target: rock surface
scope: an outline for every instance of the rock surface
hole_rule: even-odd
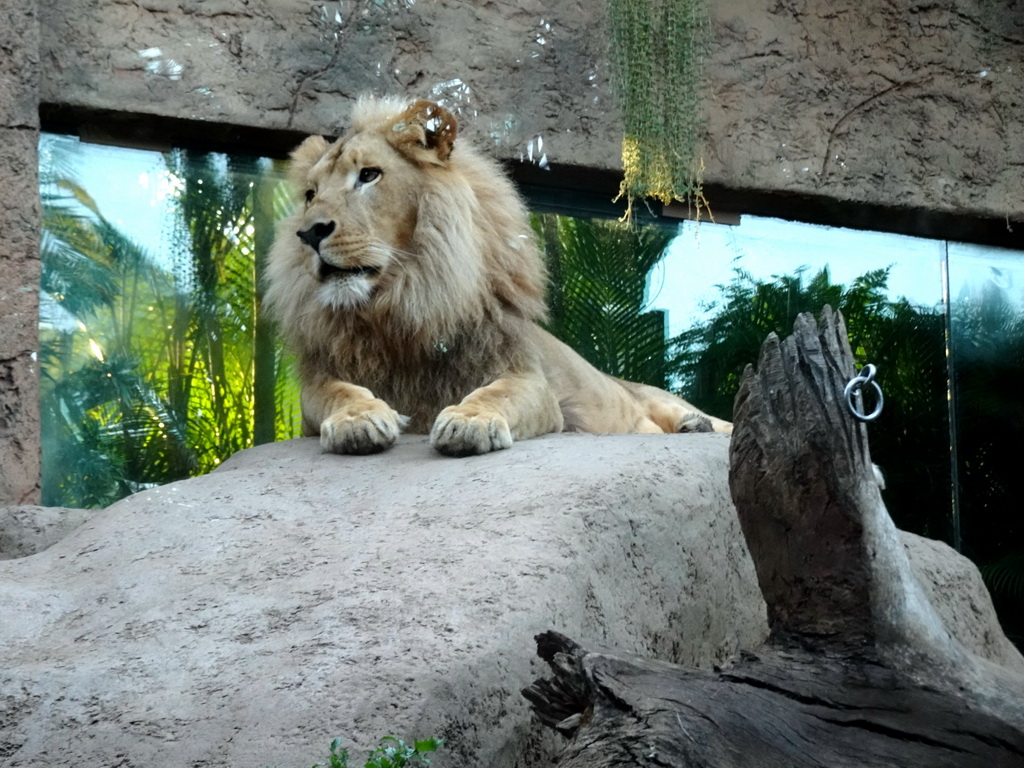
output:
[[[37,150],[39,142],[39,27],[35,3],[0,3],[0,16],[5,20],[0,29],[0,125],[0,308],[0,418],[0,504],[36,504],[40,497],[40,426],[37,359],[39,324],[40,244],[39,223],[41,218]]]
[[[460,461],[432,453],[424,438],[406,437],[387,454],[363,458],[322,455],[316,440],[298,440],[242,451],[213,474],[142,493],[107,508],[43,553],[0,563],[0,755],[5,766],[74,765],[309,766],[338,734],[362,751],[382,736],[444,736],[448,742],[436,763],[439,767],[548,765],[555,743],[533,725],[519,691],[541,671],[533,658],[534,634],[555,626],[593,643],[705,668],[764,638],[765,611],[726,488],[727,438],[715,435],[602,437],[554,435],[517,444],[507,451]]]
[[[559,747],[552,733],[533,724],[519,691],[542,671],[533,656],[534,634],[555,626],[599,646],[705,668],[765,639],[765,609],[726,486],[728,439],[717,435],[625,436],[553,435],[518,443],[510,450],[472,459],[448,460],[431,451],[424,437],[406,436],[387,454],[362,458],[322,455],[316,440],[296,440],[243,451],[210,475],[141,493],[101,511],[8,508],[1,538],[6,553],[36,554],[0,563],[0,764],[251,766],[302,768],[323,757],[329,740],[341,734],[359,755],[385,733],[408,738],[439,734],[449,741],[435,762],[438,768],[547,766]],[[910,561],[949,629],[968,650],[1002,666],[1024,671],[1024,660],[1002,635],[975,567],[944,545],[903,533]]]
[[[1002,631],[990,597],[977,567],[967,558],[959,554],[945,543],[900,531],[900,536],[912,569],[926,597],[946,627],[963,648],[975,655],[1024,675],[1024,657]]]
[[[0,508],[0,560],[21,558],[43,551],[64,538],[70,533],[98,513],[92,510],[71,509],[26,505]]]

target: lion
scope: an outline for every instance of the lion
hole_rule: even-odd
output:
[[[515,441],[562,430],[598,433],[731,432],[731,424],[709,416],[670,392],[603,374],[537,324],[546,318],[546,269],[518,192],[496,163],[457,137],[457,119],[440,105],[422,100],[362,97],[354,106],[350,131],[333,143],[318,135],[307,138],[291,155],[290,180],[301,197],[299,210],[280,224],[268,261],[265,301],[296,357],[302,388],[303,432],[318,437],[325,452],[366,455],[388,449],[404,430],[430,435],[430,444],[443,455],[466,456],[508,448]]]

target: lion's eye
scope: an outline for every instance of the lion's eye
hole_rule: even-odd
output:
[[[307,203],[311,203],[315,196],[315,190],[311,189],[307,189],[305,193],[305,199]]]
[[[361,170],[359,174],[359,182],[363,184],[367,184],[372,182],[381,176],[382,172],[380,168],[372,167],[366,167]]]

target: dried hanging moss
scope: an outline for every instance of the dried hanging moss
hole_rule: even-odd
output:
[[[704,129],[701,94],[709,24],[705,0],[608,0],[611,47],[612,81],[622,112],[625,130],[622,153],[624,175],[619,197],[625,196],[628,202],[626,217],[630,218],[634,200],[651,197],[666,203],[676,200],[687,203],[699,216],[706,203],[702,193],[702,136]]]

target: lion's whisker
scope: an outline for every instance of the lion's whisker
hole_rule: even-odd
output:
[[[419,257],[419,254],[407,250],[401,249],[381,241],[376,242],[371,242],[370,248],[376,247],[381,249],[380,252],[386,256],[400,255],[415,258]]]

